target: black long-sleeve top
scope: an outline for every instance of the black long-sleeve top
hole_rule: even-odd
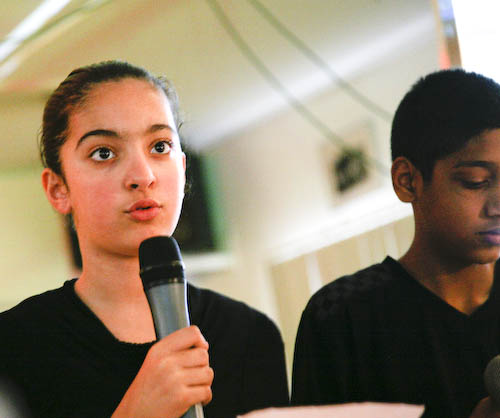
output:
[[[117,406],[139,370],[152,343],[136,344],[119,341],[78,297],[74,289],[75,280],[65,282],[63,287],[30,298],[0,315],[0,376],[19,392],[35,417],[109,417]],[[280,334],[274,323],[264,315],[242,303],[208,290],[203,290],[188,284],[188,302],[192,324],[197,325],[209,344],[210,365],[214,370],[214,379],[212,387],[213,401],[204,408],[205,418],[231,418],[251,410],[272,406],[279,406],[288,404],[288,393],[283,345]]]
[[[354,274],[337,279],[321,289],[312,297],[303,313],[297,336],[294,360],[292,395],[292,404],[327,404],[364,401],[399,402],[426,405],[425,417],[441,418],[468,417],[475,405],[487,395],[483,383],[483,372],[489,360],[500,352],[500,288],[497,267],[494,283],[487,301],[468,316],[455,309],[419,283],[394,259],[387,257],[384,261]]]

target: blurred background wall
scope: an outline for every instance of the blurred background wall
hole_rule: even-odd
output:
[[[72,260],[70,240],[65,222],[49,207],[40,184],[40,166],[36,144],[45,99],[73,68],[106,59],[123,59],[169,77],[178,89],[186,122],[181,132],[184,142],[198,160],[198,203],[207,209],[207,219],[202,226],[186,219],[187,244],[182,246],[190,280],[199,286],[211,288],[252,305],[272,317],[281,328],[290,362],[299,317],[310,295],[323,284],[390,256],[398,257],[410,246],[413,227],[410,208],[396,201],[389,179],[390,156],[389,143],[391,117],[403,95],[418,78],[438,68],[454,64],[437,3],[430,0],[161,0],[22,0],[4,0],[0,5],[0,206],[0,309],[7,309],[32,294],[56,287],[79,273]],[[190,228],[211,236],[212,244],[205,248],[189,247]],[[340,192],[338,179],[351,176],[353,184]],[[362,171],[336,165],[342,160]],[[353,149],[365,159],[357,160],[348,151]]]

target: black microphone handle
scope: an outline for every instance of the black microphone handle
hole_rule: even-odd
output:
[[[157,338],[160,339],[179,329],[190,326],[189,314],[187,306],[186,283],[183,279],[182,282],[177,282],[165,283],[145,289],[145,291],[152,313]],[[191,407],[181,418],[204,418],[203,409],[200,403]]]

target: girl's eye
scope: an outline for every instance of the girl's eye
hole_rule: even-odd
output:
[[[91,158],[96,161],[105,161],[110,159],[114,157],[116,155],[110,149],[105,147],[102,147],[97,149],[91,154]]]
[[[167,141],[160,141],[156,143],[155,143],[151,151],[151,153],[164,154],[168,154],[171,150],[171,143]]]

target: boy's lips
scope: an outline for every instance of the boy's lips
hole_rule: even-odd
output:
[[[494,228],[484,231],[482,231],[478,233],[487,243],[495,245],[500,245],[500,228]]]
[[[143,199],[132,204],[125,212],[130,215],[134,219],[140,221],[145,221],[153,219],[159,213],[161,209],[161,205],[153,199]]]

